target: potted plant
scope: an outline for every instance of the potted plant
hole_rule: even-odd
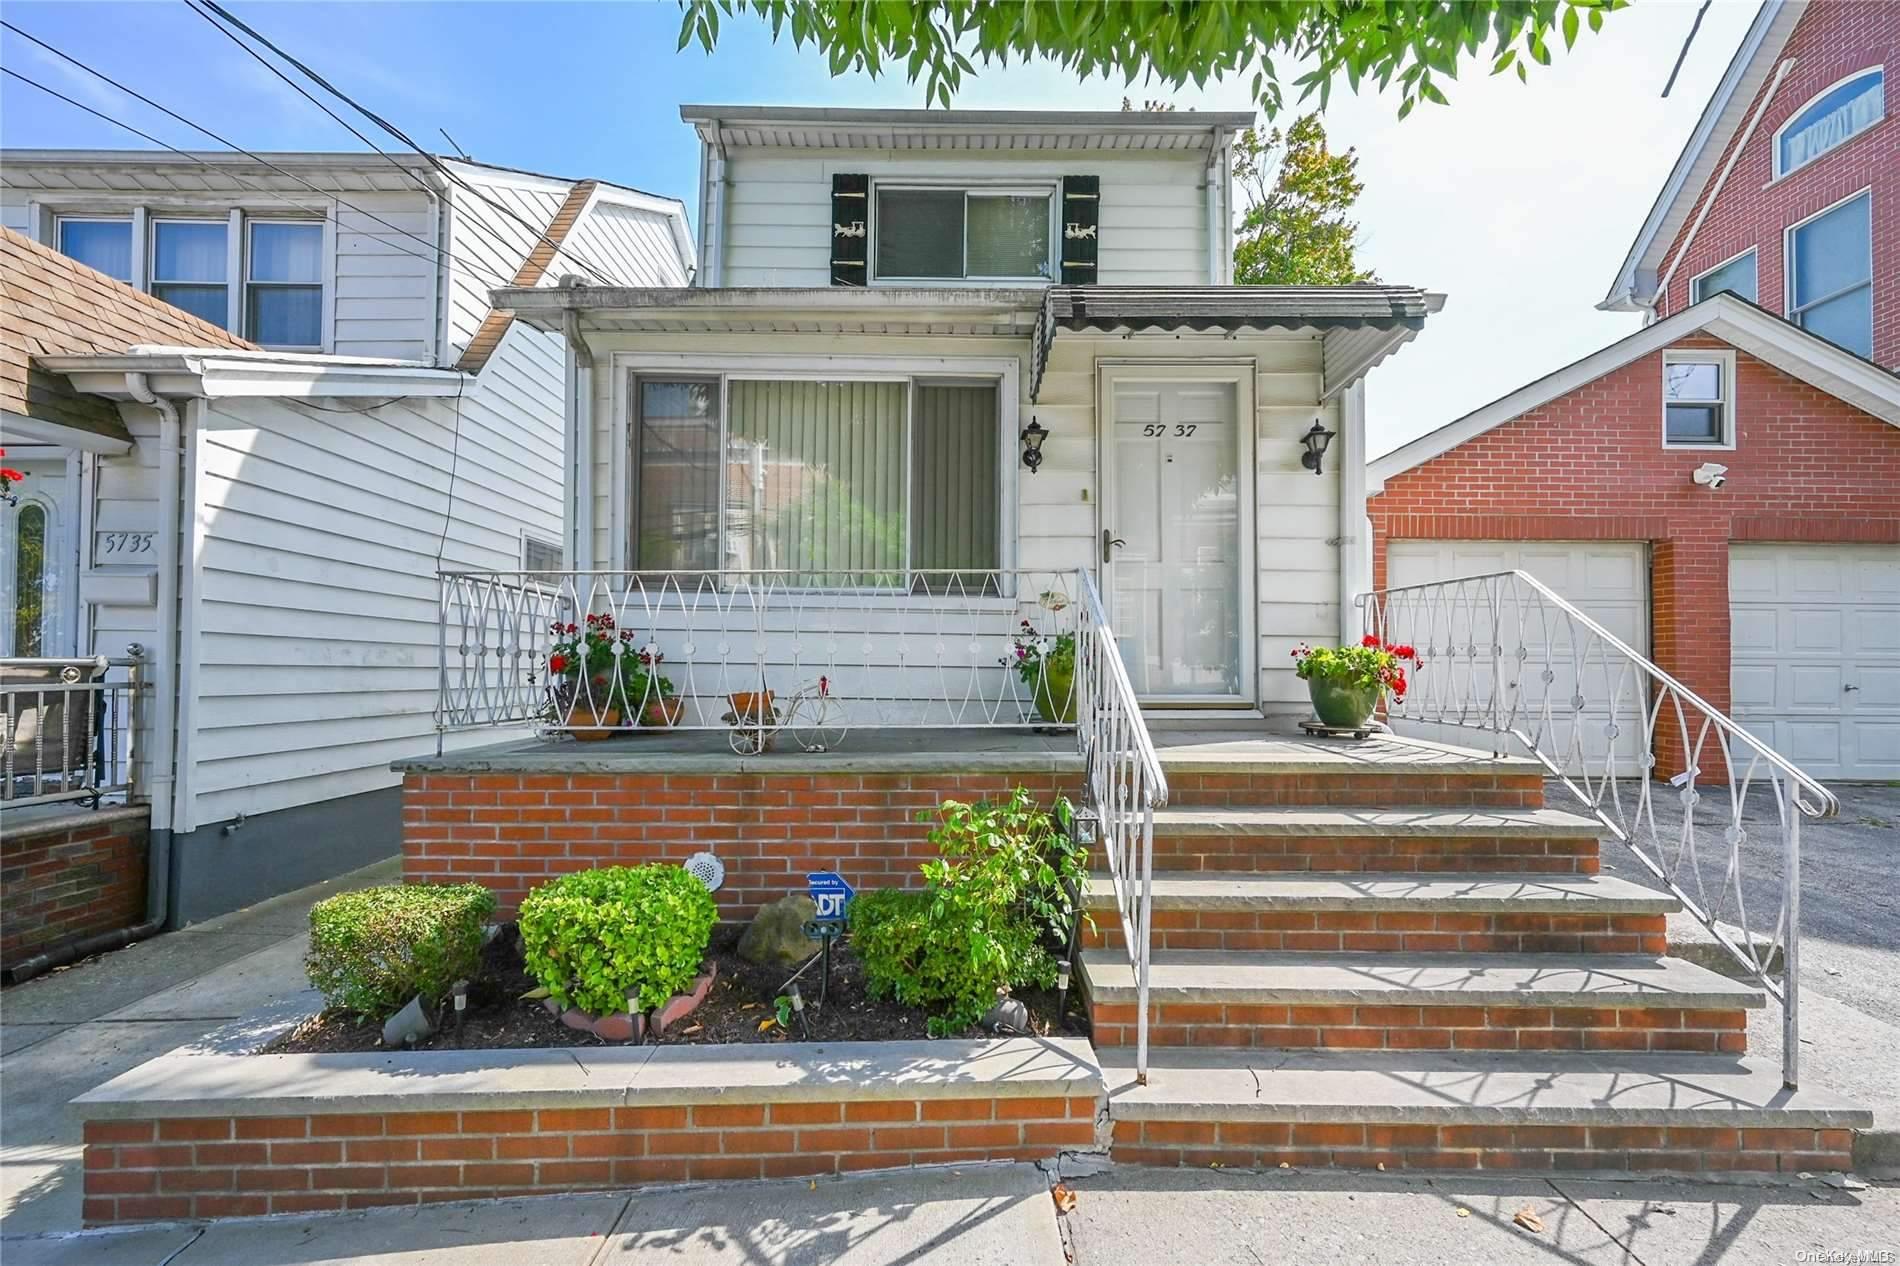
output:
[[[1005,664],[1014,668],[1022,682],[1030,687],[1036,712],[1042,720],[1056,724],[1073,724],[1076,711],[1076,696],[1074,686],[1076,658],[1076,637],[1073,631],[1051,635],[1038,632],[1029,620],[1024,620],[1013,646],[1013,655],[1005,659]]]
[[[548,655],[552,723],[569,728],[577,739],[592,741],[610,737],[619,725],[625,693],[621,663],[632,656],[617,647],[632,640],[632,633],[619,631],[611,614],[587,614],[582,625],[558,622],[550,627],[556,639]]]
[[[628,667],[623,680],[623,692],[629,708],[637,715],[639,725],[650,728],[669,728],[678,724],[683,713],[683,701],[676,695],[674,683],[659,671],[664,657],[656,645],[650,643],[634,656],[623,656],[623,664]]]
[[[1368,723],[1388,690],[1400,700],[1407,690],[1406,664],[1418,667],[1420,662],[1413,647],[1406,645],[1389,645],[1369,634],[1360,645],[1344,647],[1313,647],[1303,643],[1292,651],[1298,677],[1307,681],[1316,716],[1324,726],[1343,729],[1360,729]]]

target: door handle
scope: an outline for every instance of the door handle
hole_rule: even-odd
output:
[[[1110,529],[1104,528],[1101,533],[1102,541],[1102,562],[1106,564],[1112,562],[1112,550],[1117,547],[1123,547],[1127,544],[1123,539],[1115,537]]]
[[[1848,684],[1843,687],[1843,692],[1855,692],[1861,689],[1858,685]]]

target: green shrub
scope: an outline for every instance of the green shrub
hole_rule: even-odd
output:
[[[689,990],[701,967],[717,915],[713,897],[702,882],[675,864],[603,868],[571,873],[535,889],[523,900],[518,916],[525,966],[557,1003],[599,1015],[627,1010],[629,994],[642,1012],[662,1005],[674,994]]]
[[[443,885],[416,884],[387,886],[342,893],[318,903],[310,913],[311,941],[305,967],[311,984],[322,992],[327,1006],[367,1016],[387,1016],[418,994],[433,1003],[447,994],[456,980],[473,977],[479,969],[484,926],[496,907],[493,894],[479,884]]]
[[[945,800],[930,836],[940,855],[922,867],[927,887],[920,891],[883,890],[864,894],[852,903],[852,947],[864,966],[870,992],[931,1010],[930,1031],[937,1036],[969,1027],[994,1003],[1000,990],[1015,987],[1051,987],[1058,970],[1046,943],[1066,936],[1074,912],[1066,885],[1086,882],[1083,850],[1068,836],[1071,808],[1064,798],[1045,811],[1020,787],[1006,802],[973,804]]]

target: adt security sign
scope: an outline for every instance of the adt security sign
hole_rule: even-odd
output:
[[[845,919],[849,905],[855,894],[854,890],[839,874],[832,872],[813,872],[808,875],[808,891],[816,907],[816,919],[821,922],[839,922]]]

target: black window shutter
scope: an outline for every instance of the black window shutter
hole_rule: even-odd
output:
[[[1076,175],[1062,177],[1061,281],[1065,285],[1087,285],[1096,283],[1099,240],[1100,177]]]
[[[868,217],[868,174],[833,173],[832,182],[832,226],[830,276],[832,285],[863,287],[867,281]]]

